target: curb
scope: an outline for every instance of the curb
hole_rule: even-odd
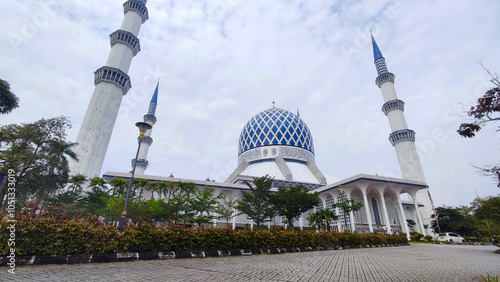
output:
[[[372,248],[381,247],[404,246],[409,246],[409,244],[383,244],[381,245],[338,246],[308,247],[296,247],[259,249],[241,249],[223,250],[201,251],[192,252],[188,251],[154,252],[135,252],[92,254],[79,254],[59,255],[55,256],[45,255],[20,256],[15,258],[16,265],[33,265],[56,264],[96,263],[111,262],[120,262],[140,260],[174,259],[191,258],[221,257],[232,256],[239,256],[262,255],[287,253],[316,251],[337,250],[356,248]],[[10,258],[4,256],[0,258],[0,266],[6,266],[11,263]]]

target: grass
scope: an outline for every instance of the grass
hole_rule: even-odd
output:
[[[409,243],[414,244],[432,244],[436,242],[421,241],[409,241]]]
[[[487,276],[479,275],[485,282],[497,282],[499,281],[499,277],[498,275],[496,276],[490,276],[488,273]]]

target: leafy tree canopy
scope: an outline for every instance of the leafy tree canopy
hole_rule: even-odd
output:
[[[18,104],[19,100],[17,96],[13,93],[10,90],[10,85],[7,81],[0,79],[0,114],[5,114],[10,113],[13,109],[18,108]]]
[[[251,191],[247,192],[242,192],[242,198],[238,202],[237,209],[254,221],[257,226],[257,229],[260,229],[261,225],[265,222],[270,220],[274,213],[270,200],[272,182],[272,178],[269,178],[267,175],[263,177],[255,178],[254,179],[253,185],[247,182],[247,185]]]
[[[78,160],[76,154],[72,151],[76,143],[71,143],[66,140],[66,130],[71,127],[69,119],[65,116],[48,119],[42,119],[33,123],[17,124],[12,124],[0,127],[0,171],[5,172],[9,169],[15,170],[17,183],[16,188],[19,195],[19,199],[23,201],[29,197],[34,196],[38,198],[46,198],[52,196],[67,183],[69,170],[68,163],[68,157],[73,159]]]
[[[330,225],[333,221],[338,220],[339,216],[337,215],[336,214],[334,210],[327,209],[324,208],[310,214],[308,218],[309,222],[311,223],[313,227],[317,227],[321,231],[330,231]]]
[[[332,206],[335,208],[340,208],[344,213],[344,230],[349,230],[349,227],[347,223],[347,215],[352,211],[356,211],[360,210],[363,206],[363,203],[356,201],[353,199],[344,198],[341,202],[336,203]]]
[[[298,218],[301,214],[311,209],[318,204],[319,199],[317,192],[311,193],[302,185],[298,185],[300,186],[287,188],[279,187],[277,192],[271,195],[270,200],[274,210],[281,216],[285,217],[292,230],[293,226],[294,219]]]
[[[500,224],[500,197],[488,197],[484,199],[477,199],[472,203],[476,208],[474,211],[474,215],[481,219],[489,220],[498,224]]]
[[[474,226],[475,224],[474,219],[469,213],[469,211],[463,208],[445,207],[436,208],[437,217],[441,231],[442,232],[455,232],[463,236],[475,236],[474,232],[475,228]],[[439,232],[436,220],[433,220],[431,226],[437,234]]]

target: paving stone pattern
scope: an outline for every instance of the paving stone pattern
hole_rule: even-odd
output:
[[[0,267],[0,281],[237,281],[241,282],[246,281],[481,281],[479,274],[500,275],[500,255],[493,252],[498,248],[494,246],[436,245],[421,245],[413,244],[409,246],[353,249],[279,254],[273,255],[258,255],[214,258],[172,259],[107,263],[68,264],[60,265],[28,265],[17,267],[15,275],[7,273],[8,267]]]

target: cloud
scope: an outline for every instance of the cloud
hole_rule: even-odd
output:
[[[463,139],[454,132],[464,118],[465,105],[470,104],[490,86],[479,60],[492,69],[499,64],[496,16],[500,8],[496,1],[362,1],[342,1],[333,4],[329,1],[239,1],[235,0],[201,1],[182,0],[165,2],[148,1],[150,19],[143,24],[139,35],[142,51],[133,59],[129,73],[133,87],[123,99],[102,171],[128,171],[136,149],[137,128],[133,125],[146,113],[156,82],[160,77],[160,89],[157,113],[158,121],[153,130],[154,143],[149,151],[149,173],[199,179],[211,178],[222,182],[236,166],[238,140],[241,129],[252,116],[272,106],[272,100],[279,107],[295,112],[298,106],[313,135],[318,166],[329,179],[343,179],[359,172],[398,177],[400,172],[395,152],[388,140],[390,129],[387,117],[380,111],[384,99],[374,81],[376,77],[369,34],[372,29],[390,70],[396,74],[396,88],[399,98],[406,102],[405,114],[409,128],[417,132],[417,145],[435,205],[466,205],[475,197],[474,189],[482,196],[499,194],[494,183],[477,172],[470,164],[480,165],[494,163],[498,158],[497,132],[487,128],[472,140]],[[26,1],[6,1],[3,21],[8,28],[0,30],[0,78],[7,80],[21,100],[21,107],[8,115],[2,116],[1,124],[28,122],[59,115],[70,116],[74,126],[68,137],[74,141],[93,91],[93,72],[105,64],[110,48],[108,35],[120,27],[123,18],[122,1],[92,2],[71,1],[42,1],[36,4]]]

